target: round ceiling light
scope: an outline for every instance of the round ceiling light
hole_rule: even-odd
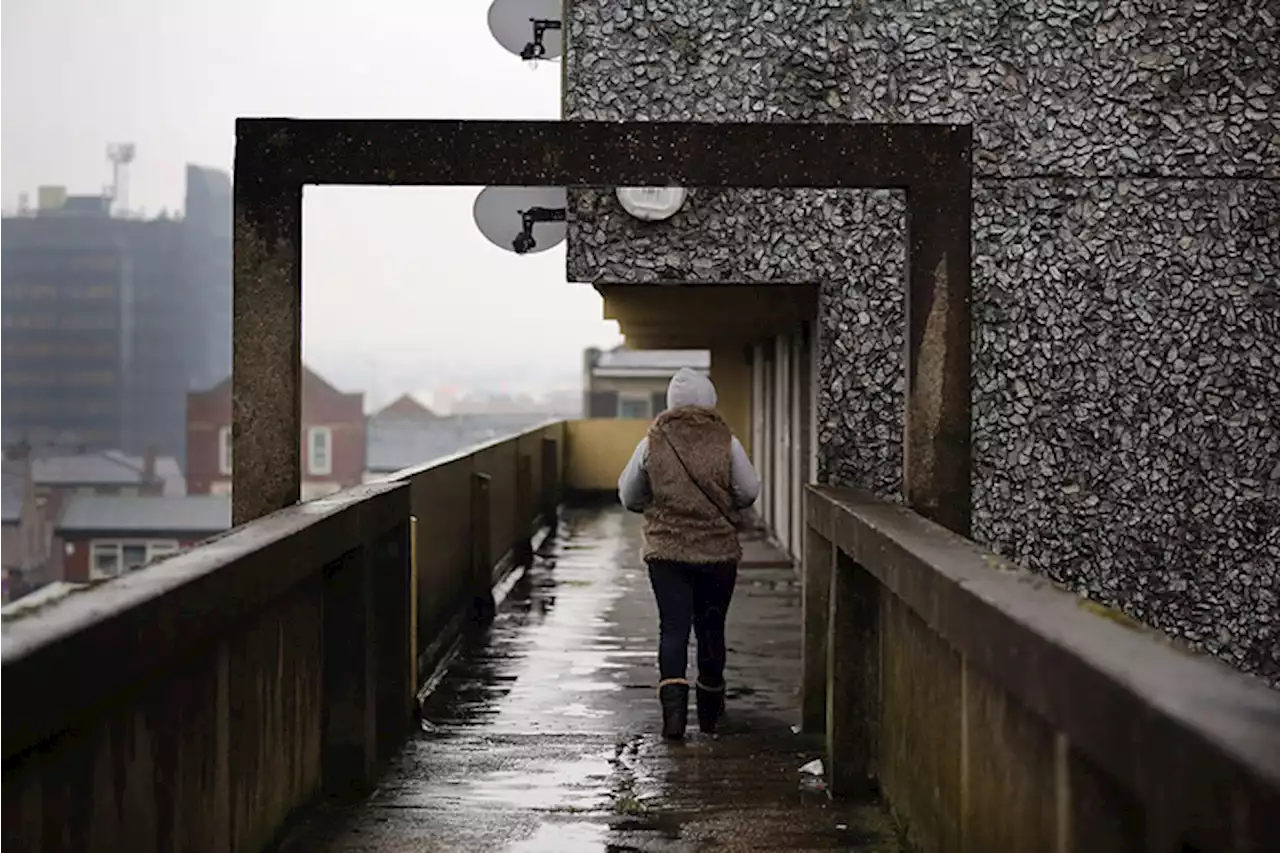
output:
[[[635,188],[618,188],[615,193],[621,205],[633,217],[647,221],[658,221],[668,219],[681,209],[686,197],[686,192],[683,188],[675,187],[668,188],[639,187]]]

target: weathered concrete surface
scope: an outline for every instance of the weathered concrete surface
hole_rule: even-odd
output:
[[[827,581],[830,591],[825,625],[820,609],[806,608],[806,637],[825,634],[829,678],[823,691],[804,685],[812,709],[815,693],[824,692],[832,789],[838,795],[873,774],[880,792],[909,827],[912,849],[983,853],[1035,851],[1280,850],[1280,694],[1249,678],[1010,564],[896,504],[851,491],[811,485],[806,495],[809,535],[804,580],[809,589]]]
[[[639,556],[639,526],[637,517],[612,510],[568,513],[556,544],[513,589],[488,637],[462,654],[433,695],[427,710],[428,723],[391,763],[377,791],[364,802],[321,805],[287,840],[287,852],[497,850],[518,851],[897,850],[893,829],[877,806],[833,803],[822,792],[802,790],[799,767],[822,753],[820,740],[791,733],[799,718],[800,590],[791,569],[771,566],[758,543],[750,544],[751,561],[741,576],[730,617],[729,716],[718,740],[694,734],[681,746],[659,740],[655,684],[656,611]]]

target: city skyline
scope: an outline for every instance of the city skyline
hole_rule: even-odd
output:
[[[3,196],[7,209],[42,184],[62,185],[75,194],[96,194],[111,182],[107,143],[133,141],[138,153],[130,169],[129,207],[151,214],[181,209],[181,181],[186,162],[230,171],[234,148],[234,119],[243,115],[357,117],[558,118],[560,92],[558,63],[531,70],[492,41],[483,7],[425,9],[419,4],[396,0],[380,5],[381,16],[337,5],[317,15],[298,15],[296,3],[233,1],[215,8],[174,8],[157,0],[124,0],[109,7],[82,7],[71,0],[16,0],[6,4],[3,43]],[[304,359],[336,381],[380,387],[420,376],[402,391],[463,378],[550,389],[576,379],[584,347],[619,342],[616,324],[601,319],[600,298],[588,284],[566,283],[563,247],[522,258],[488,244],[471,222],[471,205],[479,188],[325,188],[309,188],[304,197]],[[109,58],[113,74],[88,61],[47,63],[49,55]],[[39,76],[24,72],[40,64]]]

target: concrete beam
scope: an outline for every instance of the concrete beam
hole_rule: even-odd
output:
[[[820,124],[793,122],[512,121],[242,118],[237,120],[237,164],[248,161],[281,184],[516,186],[617,186],[678,185],[687,187],[902,188],[921,183],[948,180],[967,173],[969,126],[921,123]],[[963,161],[949,155],[963,153]]]
[[[804,322],[813,320],[817,309],[818,287],[808,285],[696,285],[672,287],[626,285],[600,285],[596,287],[604,298],[605,319],[616,319],[629,346],[639,349],[691,348],[728,350],[782,335],[799,332]]]
[[[702,318],[727,317],[772,318],[784,323],[796,323],[812,318],[817,309],[819,288],[815,285],[689,285],[667,286],[639,285],[596,285],[604,300],[604,317],[622,322],[659,323],[693,317]]]
[[[706,349],[713,350],[732,347],[744,347],[772,336],[759,334],[753,335],[737,333],[689,330],[637,328],[629,326],[620,330],[628,346],[633,349]]]
[[[306,120],[262,118],[236,120],[233,408],[233,521],[241,523],[297,502],[301,483],[301,190],[305,184],[576,186],[661,185],[772,188],[886,188],[907,190],[912,219],[909,259],[912,270],[914,316],[921,318],[909,352],[909,433],[908,494],[925,512],[958,529],[967,529],[968,499],[957,494],[968,473],[967,433],[959,425],[959,401],[968,396],[967,374],[960,385],[959,365],[968,363],[956,331],[967,318],[968,248],[958,240],[957,228],[968,227],[972,136],[969,126],[934,124],[870,124],[399,120]],[[765,299],[797,292],[784,286],[751,287]],[[665,299],[686,299],[709,288],[671,287]],[[801,321],[813,316],[813,306],[793,307]],[[791,304],[786,298],[773,308],[785,317]]]

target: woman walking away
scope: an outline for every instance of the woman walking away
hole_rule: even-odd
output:
[[[701,732],[713,734],[724,709],[726,647],[725,624],[742,552],[738,537],[739,512],[755,503],[761,485],[743,447],[715,408],[717,397],[713,382],[698,372],[683,367],[671,380],[667,393],[668,408],[653,423],[619,478],[620,500],[628,510],[644,513],[644,554],[660,615],[659,695],[663,716],[663,737],[676,741],[685,737],[690,687],[686,674],[690,627],[697,636],[697,712]]]

